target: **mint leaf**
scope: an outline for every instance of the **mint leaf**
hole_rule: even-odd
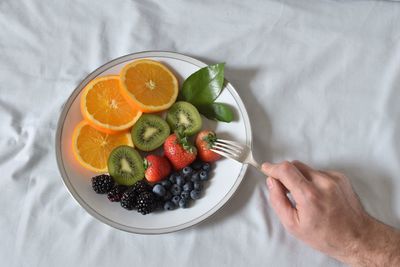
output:
[[[212,104],[214,100],[218,97],[221,92],[224,80],[224,69],[225,63],[218,63],[220,64],[211,65],[203,68],[199,70],[191,75],[184,81],[181,92],[181,96],[184,100],[189,102],[196,106],[203,105]]]
[[[234,115],[232,110],[230,106],[226,104],[222,103],[215,102],[215,103],[204,105],[198,106],[199,112],[209,119],[214,120],[216,120],[226,122],[231,122],[233,119]]]

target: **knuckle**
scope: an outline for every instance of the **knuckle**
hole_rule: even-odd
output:
[[[293,164],[298,164],[303,163],[298,160],[294,160],[290,162]]]
[[[339,180],[343,181],[347,180],[347,178],[345,174],[339,172],[338,171],[336,176]]]
[[[284,172],[289,172],[293,167],[292,163],[289,162],[289,161],[285,161],[281,163],[281,170]]]
[[[336,191],[336,190],[338,186],[338,182],[340,182],[334,179],[326,179],[323,184],[324,190],[328,192],[332,192]]]

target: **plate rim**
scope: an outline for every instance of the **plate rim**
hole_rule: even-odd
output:
[[[148,229],[128,226],[114,221],[106,217],[99,213],[86,203],[82,197],[76,192],[73,185],[69,180],[62,158],[61,145],[61,141],[65,120],[72,104],[83,88],[93,79],[108,69],[113,67],[126,61],[135,60],[140,58],[165,57],[185,61],[201,68],[208,65],[204,62],[187,55],[181,53],[168,51],[143,51],[129,54],[116,58],[105,63],[87,75],[75,88],[66,101],[62,106],[62,110],[57,123],[57,130],[55,138],[55,144],[57,165],[63,182],[69,193],[76,202],[88,213],[94,218],[107,225],[126,232],[140,234],[164,234],[178,231],[195,226],[209,218],[224,207],[237,191],[245,175],[248,168],[248,164],[243,164],[234,184],[227,193],[217,204],[207,211],[194,219],[178,225],[162,228],[150,228]],[[226,84],[225,88],[230,92],[237,104],[244,121],[246,137],[246,144],[252,148],[252,133],[250,121],[245,105],[237,92],[230,82],[225,79]]]

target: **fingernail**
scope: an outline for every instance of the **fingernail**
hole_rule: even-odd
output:
[[[270,189],[274,188],[273,187],[273,183],[272,178],[268,177],[267,180],[267,187]]]

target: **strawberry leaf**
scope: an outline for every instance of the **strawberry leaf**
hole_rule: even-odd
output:
[[[191,153],[194,153],[194,146],[190,144],[190,143],[187,136],[184,133],[184,127],[179,127],[179,128],[175,130],[175,134],[177,138],[176,141],[179,144],[187,151]]]
[[[214,145],[214,144],[217,140],[216,134],[212,132],[209,133],[205,136],[202,138],[207,144],[208,149],[211,149]]]

